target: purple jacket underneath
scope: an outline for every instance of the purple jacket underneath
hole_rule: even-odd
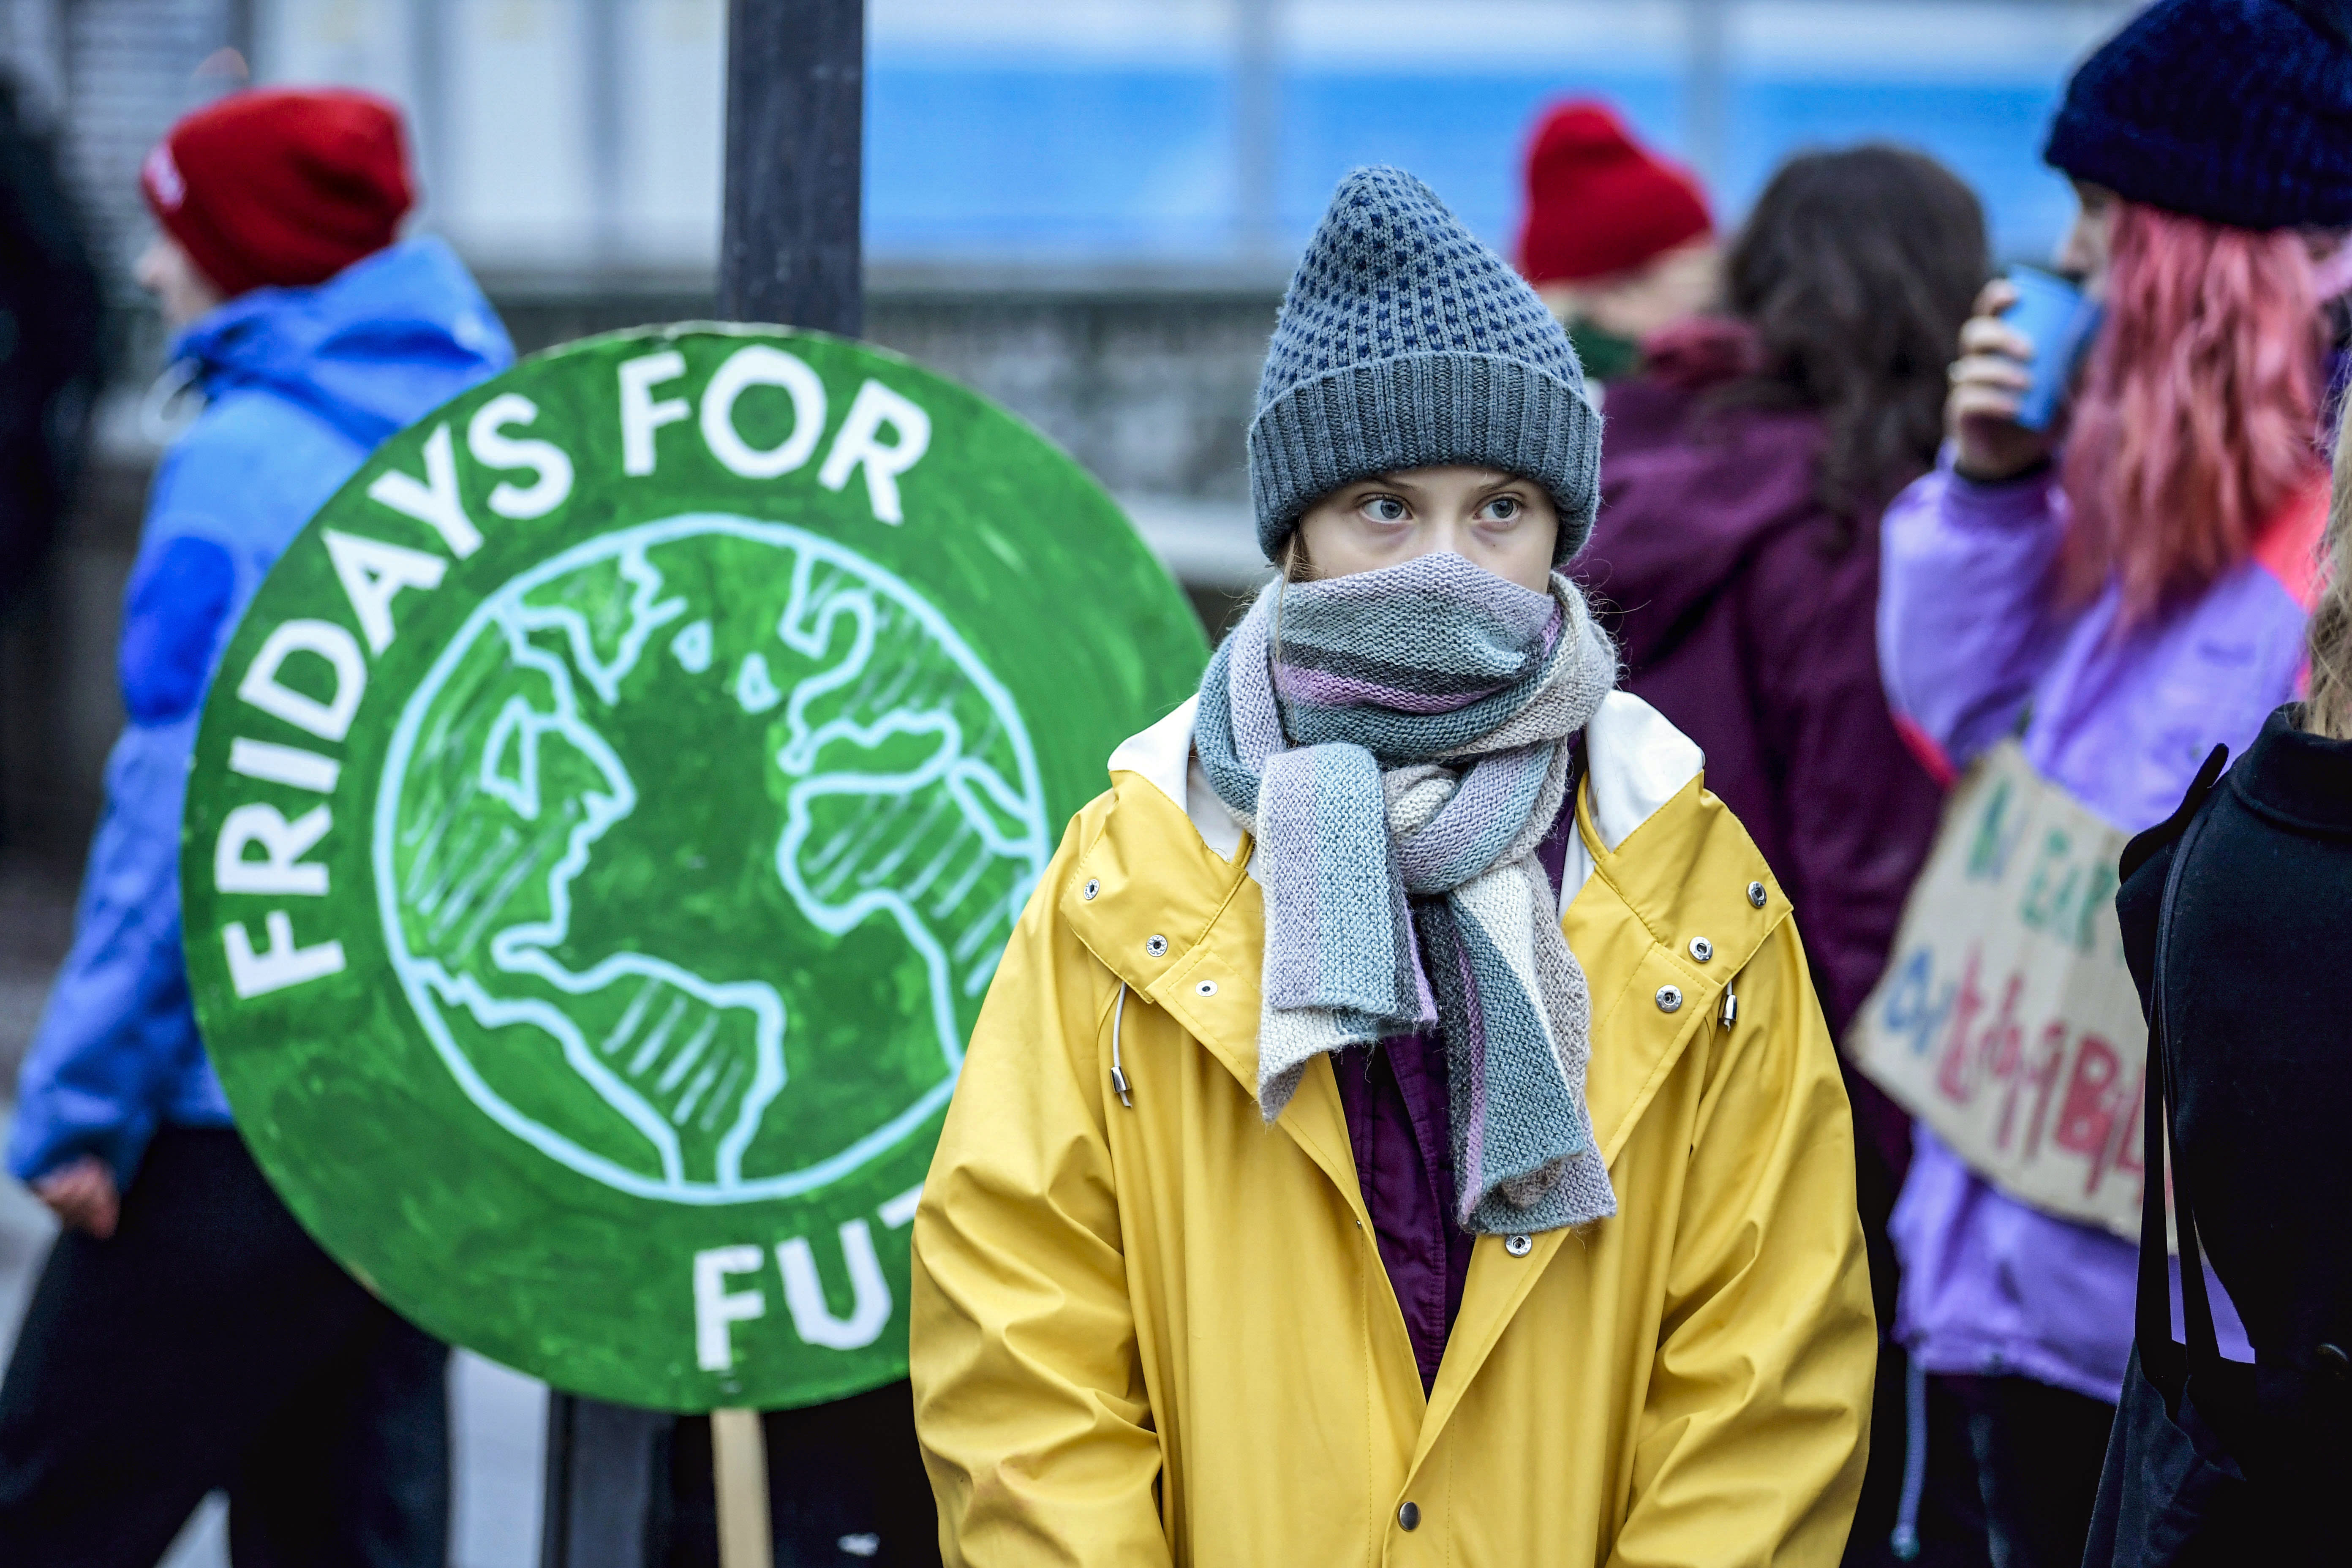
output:
[[[2115,591],[2072,611],[2055,605],[2046,584],[2064,529],[2063,502],[2052,470],[2000,486],[1969,483],[1944,468],[1912,485],[1885,517],[1878,633],[1889,698],[1926,746],[1940,749],[1956,767],[2014,731],[2034,768],[2119,828],[2136,833],[2168,816],[2215,742],[2243,750],[2301,682],[2305,617],[2316,586],[2314,550],[2324,517],[2324,495],[2315,489],[2271,526],[2250,559],[2190,603],[2147,625],[2122,626]],[[1924,1128],[1890,1229],[1904,1266],[1896,1331],[1930,1373],[2018,1373],[2100,1399],[2116,1399],[2133,1335],[2135,1244],[2029,1208],[1982,1181]],[[2216,1295],[2224,1351],[2250,1356],[2233,1311]]]
[[[1381,1258],[1412,1344],[1425,1394],[1433,1388],[1453,1323],[1461,1305],[1475,1238],[1455,1220],[1456,1196],[1452,1150],[1449,1078],[1444,1046],[1433,1036],[1417,1035],[1340,1052],[1332,1062],[1361,1187]],[[1537,854],[1559,896],[1570,833],[1574,833],[1574,787]]]

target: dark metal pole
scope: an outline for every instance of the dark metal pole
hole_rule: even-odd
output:
[[[730,0],[724,191],[719,296],[723,319],[795,325],[856,337],[862,330],[863,0]],[[672,1536],[699,1537],[709,1501],[673,1496],[675,1422],[669,1417],[559,1394],[551,1397],[541,1561],[545,1568],[641,1568],[678,1556]],[[918,1561],[932,1551],[929,1499],[913,1444],[904,1384],[849,1402],[767,1416],[770,1452],[814,1446],[834,1460],[817,1482],[862,1492],[905,1532]]]
[[[727,147],[719,298],[721,316],[857,336],[863,328],[862,195],[864,0],[730,0]],[[907,1564],[938,1562],[935,1515],[913,1428],[911,1391],[904,1381],[835,1403],[764,1414],[762,1426],[770,1472],[770,1502],[779,1562],[834,1560],[852,1546]],[[677,1449],[700,1456],[706,1423],[678,1423]]]
[[[862,330],[861,198],[864,66],[864,0],[730,0],[726,116],[727,148],[719,287],[719,310],[726,319],[789,324],[854,336]]]

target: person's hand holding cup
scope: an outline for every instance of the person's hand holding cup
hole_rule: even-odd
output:
[[[1997,482],[2016,477],[2047,459],[2054,445],[2051,433],[2026,428],[2017,421],[2021,407],[2033,386],[2035,344],[2001,315],[2020,300],[2017,286],[2007,279],[1994,279],[1978,295],[1974,314],[1961,328],[1958,356],[1948,368],[1950,388],[1947,404],[1947,429],[1955,443],[1955,469],[1962,478],[1979,482]]]

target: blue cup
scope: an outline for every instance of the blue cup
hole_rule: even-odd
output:
[[[2080,361],[2095,335],[2103,317],[2103,308],[2068,280],[2036,268],[2012,267],[2008,275],[2019,299],[2001,313],[2002,320],[2032,342],[2032,384],[2021,397],[2016,419],[2021,427],[2039,432],[2048,430],[2065,401]]]

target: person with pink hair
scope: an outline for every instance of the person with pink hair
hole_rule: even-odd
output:
[[[2083,65],[2071,82],[2044,156],[2074,181],[2081,209],[2057,260],[2105,310],[2056,439],[2017,421],[2038,346],[2001,318],[2016,290],[1995,281],[1961,332],[1946,411],[1949,437],[1937,469],[1911,486],[1885,514],[1878,620],[1882,671],[1898,722],[1924,759],[1946,775],[2012,734],[2041,777],[2126,833],[2166,820],[2216,742],[2242,751],[2305,679],[2305,625],[2319,591],[2326,476],[2320,434],[2326,339],[2316,265],[2352,219],[2352,37],[2329,7],[2284,0],[2157,0]],[[1922,1124],[1890,1232],[1904,1266],[1896,1329],[1916,1365],[1965,1411],[1992,1561],[2028,1568],[2079,1563],[2133,1335],[2137,1253],[2132,1242],[2033,1209],[1979,1175]],[[2252,1360],[2235,1316],[2221,1300],[2224,1350]]]

